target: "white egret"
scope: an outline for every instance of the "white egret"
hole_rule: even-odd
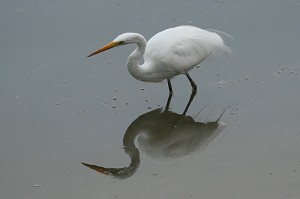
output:
[[[194,94],[197,90],[197,86],[190,76],[188,72],[190,70],[201,63],[205,59],[214,51],[218,49],[226,50],[225,52],[230,51],[230,48],[225,45],[223,40],[217,33],[192,26],[185,25],[167,29],[156,34],[147,42],[145,38],[140,34],[136,33],[124,33],[115,38],[114,40],[100,49],[87,56],[89,57],[118,46],[135,43],[137,44],[137,48],[129,55],[127,65],[129,71],[132,76],[138,80],[146,82],[160,82],[167,79],[170,94],[173,94],[173,91],[170,79],[181,74],[185,74],[190,82]],[[144,63],[140,65],[139,62],[142,57],[144,57]]]

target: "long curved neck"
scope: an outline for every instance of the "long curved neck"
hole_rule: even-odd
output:
[[[124,179],[129,177],[133,175],[136,171],[138,168],[140,164],[140,155],[139,151],[136,147],[134,142],[136,138],[140,133],[140,129],[135,126],[135,122],[133,122],[128,128],[123,138],[123,146],[124,150],[129,156],[131,161],[129,166],[125,167],[117,168],[109,168],[91,164],[83,163],[82,164],[102,174],[112,176],[120,179]]]
[[[143,73],[143,69],[139,63],[140,59],[141,59],[145,52],[147,40],[141,35],[139,35],[136,40],[135,43],[137,44],[137,48],[129,55],[127,63],[128,70],[131,75],[135,78],[139,80],[143,81],[142,79]]]

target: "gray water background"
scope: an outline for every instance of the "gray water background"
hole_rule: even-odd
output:
[[[300,2],[296,0],[237,1],[233,0],[215,1],[210,0],[164,1],[90,1],[70,0],[30,1],[2,1],[0,9],[0,131],[0,198],[132,198],[250,198],[298,198],[300,194],[300,124],[299,86],[300,80],[300,38]],[[139,32],[148,39],[160,30],[188,23],[203,28],[220,30],[231,34],[235,39],[223,38],[233,51],[232,56],[220,55],[204,61],[199,69],[194,69],[190,74],[198,85],[198,92],[186,115],[197,117],[199,121],[215,121],[228,106],[220,121],[227,124],[223,131],[203,148],[178,158],[164,160],[152,158],[141,152],[141,163],[136,172],[129,178],[122,180],[100,174],[83,166],[81,161],[108,167],[126,167],[130,161],[123,149],[122,140],[128,126],[139,116],[157,108],[164,107],[168,96],[167,83],[151,84],[138,81],[131,77],[126,68],[127,55],[136,47],[130,46],[114,49],[92,58],[85,57],[123,32]],[[175,113],[182,113],[190,96],[190,86],[185,76],[178,76],[172,81],[175,93],[170,106]]]

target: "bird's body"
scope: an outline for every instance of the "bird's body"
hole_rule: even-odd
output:
[[[89,57],[119,45],[123,45],[133,43],[137,43],[137,48],[132,52],[128,58],[127,66],[130,73],[133,77],[141,81],[148,82],[160,82],[166,79],[168,80],[169,90],[171,94],[173,91],[171,85],[170,79],[181,74],[186,74],[195,92],[197,87],[187,72],[198,65],[214,51],[218,49],[231,50],[224,43],[221,37],[216,33],[205,30],[192,26],[177,26],[179,27],[170,28],[160,32],[155,35],[147,42],[143,36],[137,33],[124,33],[120,35],[107,45],[88,56]],[[140,65],[140,60],[144,55],[144,63]]]
[[[198,28],[190,26],[178,26],[180,27],[171,28],[158,33],[151,38],[147,43],[146,50],[144,56],[145,64],[146,68],[150,71],[148,81],[153,82],[161,81],[167,78],[171,78],[175,76],[180,74],[184,74],[203,61],[207,57],[217,48],[222,48],[224,44],[222,38],[215,33],[209,32],[205,30]]]

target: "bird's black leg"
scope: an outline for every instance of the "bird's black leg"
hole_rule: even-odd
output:
[[[190,105],[194,98],[196,94],[196,91],[193,91],[190,96],[190,98],[183,113],[181,114],[185,116],[190,106]]]
[[[169,95],[173,95],[174,94],[173,91],[170,79],[167,79],[169,91]]]
[[[197,91],[197,86],[188,73],[186,73],[186,75],[189,80],[191,84],[193,93],[196,93]]]
[[[165,109],[164,111],[168,111],[169,110],[169,106],[173,95],[171,94],[169,94],[168,99],[166,104]]]

